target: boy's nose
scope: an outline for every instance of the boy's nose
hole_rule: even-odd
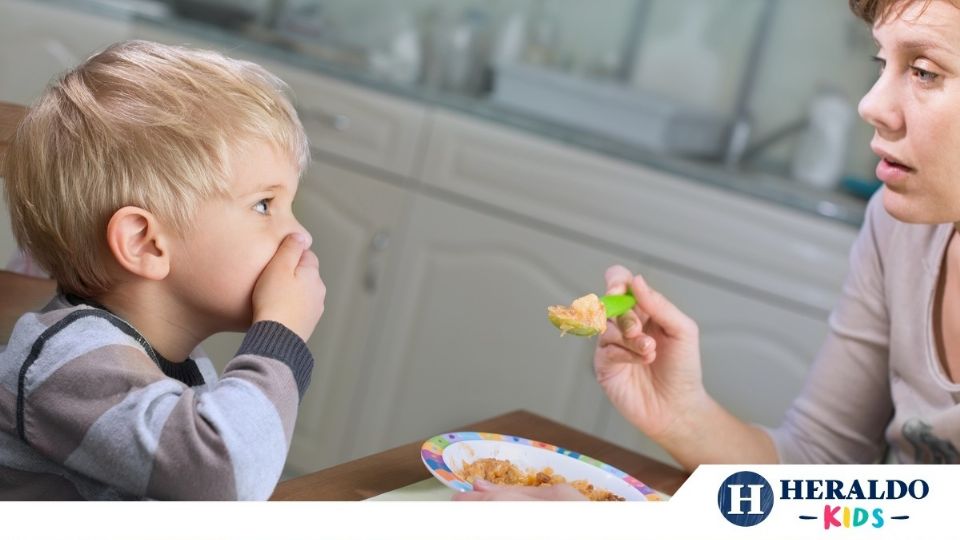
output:
[[[306,240],[306,246],[308,250],[312,246],[313,238],[310,232],[297,221],[293,229],[287,234],[295,234],[300,233]]]

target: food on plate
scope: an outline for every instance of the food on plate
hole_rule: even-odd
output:
[[[569,333],[574,335],[588,337],[603,333],[606,329],[607,319],[605,306],[596,294],[591,293],[574,300],[570,306],[554,305],[547,308],[548,318],[553,325],[560,329],[563,335]]]
[[[492,458],[482,458],[470,463],[465,462],[459,476],[471,484],[478,479],[482,479],[492,483],[501,485],[536,486],[554,485],[564,483],[570,484],[591,501],[624,501],[625,499],[607,490],[596,488],[586,480],[567,481],[562,475],[555,474],[549,466],[539,471],[530,471],[524,472],[508,460],[503,460]]]

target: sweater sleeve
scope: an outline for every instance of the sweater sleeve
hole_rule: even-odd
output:
[[[884,213],[881,199],[882,193],[878,192],[868,206],[865,223],[851,251],[849,272],[845,280],[839,302],[829,317],[829,333],[813,364],[801,393],[789,409],[781,426],[770,431],[782,463],[872,463],[880,458],[884,447],[883,434],[892,414],[892,403],[889,381],[889,320],[884,290],[883,247],[892,231],[892,218]]]
[[[281,473],[291,438],[299,401],[309,382],[313,360],[304,342],[290,330],[276,322],[259,322],[250,329],[236,357],[226,367],[219,381],[193,388],[163,375],[142,347],[101,317],[85,317],[71,322],[67,328],[48,339],[33,362],[24,365],[22,440],[41,453],[70,469],[137,496],[159,499],[222,499],[264,500],[272,493]]]

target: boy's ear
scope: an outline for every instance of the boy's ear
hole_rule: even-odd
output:
[[[153,280],[162,280],[168,275],[170,268],[170,255],[167,235],[153,214],[139,207],[127,206],[116,211],[108,222],[107,229],[107,240],[108,246],[116,262],[124,269],[136,275]]]

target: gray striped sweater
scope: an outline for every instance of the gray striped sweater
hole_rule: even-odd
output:
[[[259,322],[249,329],[237,355],[228,364],[219,380],[209,359],[197,356],[175,364],[161,357],[132,326],[103,309],[83,304],[73,305],[59,296],[43,312],[25,314],[17,323],[5,351],[0,352],[0,500],[71,499],[227,499],[260,500],[269,498],[280,476],[290,442],[299,402],[309,383],[313,359],[304,342],[288,328],[276,322]]]

